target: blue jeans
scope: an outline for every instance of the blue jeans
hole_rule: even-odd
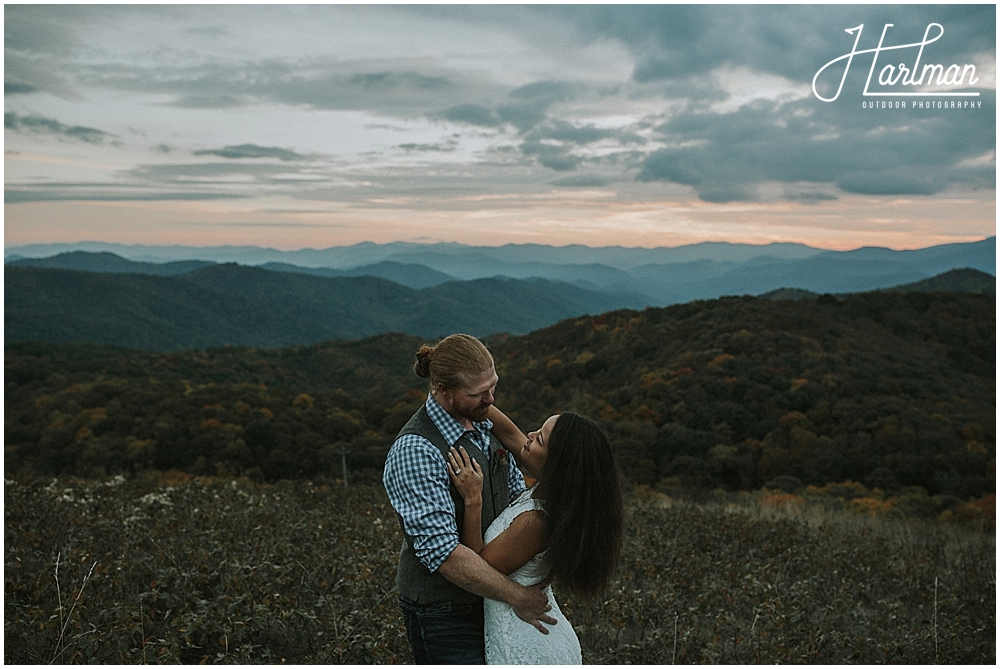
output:
[[[448,664],[485,664],[484,616],[482,603],[474,605],[455,605],[450,602],[422,605],[400,596],[399,603],[411,648],[413,652],[416,664],[425,665]]]

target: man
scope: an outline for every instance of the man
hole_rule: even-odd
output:
[[[546,614],[550,607],[540,587],[527,588],[512,581],[458,541],[465,506],[445,469],[448,449],[462,447],[478,462],[484,474],[482,517],[483,532],[512,499],[525,489],[524,478],[490,431],[492,424],[487,418],[498,379],[491,354],[477,338],[460,334],[448,336],[435,347],[421,346],[413,371],[430,381],[429,398],[401,430],[387,457],[383,479],[388,496],[399,517],[404,537],[397,576],[400,604],[408,637],[417,664],[484,664],[483,596],[510,604],[520,618],[547,634],[542,623],[555,624],[555,620]]]

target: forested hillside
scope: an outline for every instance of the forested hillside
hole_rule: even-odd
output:
[[[536,423],[550,412],[572,407],[604,420],[613,432],[623,466],[636,480],[650,482],[663,477],[678,477],[699,486],[751,489],[783,475],[813,484],[854,479],[884,490],[917,485],[935,494],[978,495],[994,490],[995,431],[995,305],[992,297],[941,293],[869,293],[789,302],[734,297],[642,312],[621,311],[596,318],[576,319],[496,346],[501,362],[502,402],[526,424]]]
[[[439,284],[418,291],[374,276],[328,278],[299,273],[278,272],[232,264],[208,266],[177,276],[86,272],[34,267],[5,267],[5,337],[7,341],[99,342],[134,348],[163,351],[229,345],[270,347],[322,341],[337,338],[358,338],[385,332],[402,332],[431,338],[459,330],[482,336],[498,332],[526,333],[572,316],[643,304],[561,283],[540,279],[521,280],[490,278]]]
[[[669,479],[694,488],[756,489],[768,482],[822,484],[852,480],[888,491],[917,485],[930,494],[972,498],[995,490],[995,303],[989,295],[886,292],[793,301],[732,298],[568,320],[524,336],[496,336],[486,341],[495,354],[499,374],[498,403],[529,430],[553,412],[573,409],[601,419],[612,433],[625,474],[639,483]],[[173,468],[195,473],[246,474],[258,479],[339,475],[344,450],[353,476],[375,477],[394,434],[424,397],[425,385],[410,369],[420,338],[383,334],[369,339],[272,349],[230,347],[156,355],[93,345],[7,344],[5,354],[5,468],[90,475]]]

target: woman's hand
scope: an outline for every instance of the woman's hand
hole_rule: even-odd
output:
[[[481,504],[483,483],[484,479],[480,465],[468,455],[463,446],[459,450],[451,448],[447,458],[447,468],[449,476],[461,495],[466,505],[475,504]]]

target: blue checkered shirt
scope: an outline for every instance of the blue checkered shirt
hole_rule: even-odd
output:
[[[383,480],[390,502],[402,519],[405,533],[411,539],[417,557],[431,572],[435,572],[459,544],[455,505],[449,492],[451,484],[444,457],[439,450],[423,437],[412,433],[398,437],[387,455]],[[428,396],[425,406],[429,416],[448,444],[452,445],[465,434],[490,460],[489,445],[489,432],[492,427],[492,421],[474,422],[474,430],[467,430],[440,406],[432,396]],[[524,478],[513,461],[509,469],[509,499],[513,499],[525,489]]]

